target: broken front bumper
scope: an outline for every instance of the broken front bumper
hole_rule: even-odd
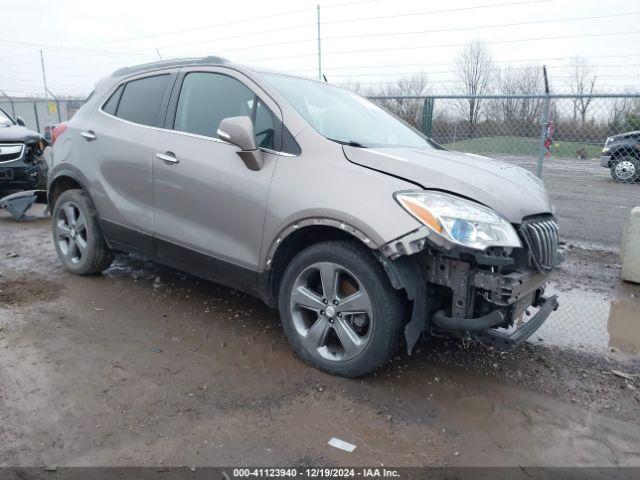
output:
[[[502,332],[494,328],[504,325],[505,319],[505,313],[499,309],[477,318],[457,318],[447,317],[440,311],[435,314],[433,318],[434,325],[444,330],[452,331],[469,332],[475,338],[483,343],[502,348],[508,348],[518,346],[529,338],[546,320],[550,314],[558,308],[557,295],[546,297],[539,295],[530,306],[539,308],[538,312],[525,323],[510,333]]]
[[[534,316],[521,326],[511,333],[504,333],[494,329],[490,328],[475,333],[475,337],[483,343],[491,345],[498,348],[508,348],[518,346],[528,339],[531,335],[539,329],[553,311],[557,310],[559,304],[557,300],[557,295],[549,297],[540,297],[538,306],[541,307]]]
[[[412,316],[404,331],[409,353],[421,335],[430,333],[451,332],[505,348],[519,345],[532,335],[558,306],[557,297],[544,297],[544,286],[549,277],[550,271],[542,271],[536,268],[524,248],[510,256],[499,251],[482,253],[457,250],[444,251],[430,246],[426,239],[412,235],[382,248],[387,257],[381,259],[395,288],[403,288],[412,302]],[[539,309],[525,324],[520,322],[529,315],[530,308]]]

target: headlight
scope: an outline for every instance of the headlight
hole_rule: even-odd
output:
[[[475,249],[482,250],[492,246],[513,247],[521,247],[522,245],[518,236],[512,225],[493,210],[476,203],[451,195],[435,192],[398,192],[394,196],[403,208],[432,231],[454,243]]]
[[[614,141],[614,138],[613,137],[609,137],[606,139],[605,146]]]

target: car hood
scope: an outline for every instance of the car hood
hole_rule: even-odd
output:
[[[552,212],[552,205],[542,182],[532,174],[524,169],[511,164],[476,155],[444,150],[424,150],[404,148],[392,148],[374,149],[343,146],[346,158],[353,163],[399,177],[419,185],[425,189],[441,190],[463,196],[492,208],[514,223],[520,223],[525,216]]]
[[[15,142],[32,143],[36,141],[42,137],[37,133],[19,125],[13,125],[9,126],[0,127],[0,142],[4,143]]]

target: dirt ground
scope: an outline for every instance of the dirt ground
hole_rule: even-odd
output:
[[[443,339],[424,340],[411,358],[402,352],[376,375],[354,381],[333,377],[306,366],[294,355],[282,333],[276,313],[251,297],[131,256],[120,256],[104,275],[83,279],[64,272],[54,253],[47,217],[16,224],[4,211],[0,216],[0,466],[246,465],[374,465],[401,466],[446,465],[640,465],[640,363],[637,355],[625,355],[613,348],[602,352],[565,348],[537,339],[512,353],[498,353],[476,344],[466,348],[458,341]],[[619,285],[619,264],[615,255],[568,247],[567,260],[556,278],[557,289],[600,288],[638,301],[639,288]],[[345,453],[326,444],[333,436],[358,445],[353,453]]]

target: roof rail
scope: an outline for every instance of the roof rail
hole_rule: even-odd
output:
[[[182,58],[152,62],[121,68],[115,71],[111,75],[111,77],[118,77],[130,74],[137,73],[160,68],[173,67],[178,67],[187,65],[202,64],[214,65],[229,64],[228,60],[222,57],[216,56],[205,56],[207,57],[187,58]]]

